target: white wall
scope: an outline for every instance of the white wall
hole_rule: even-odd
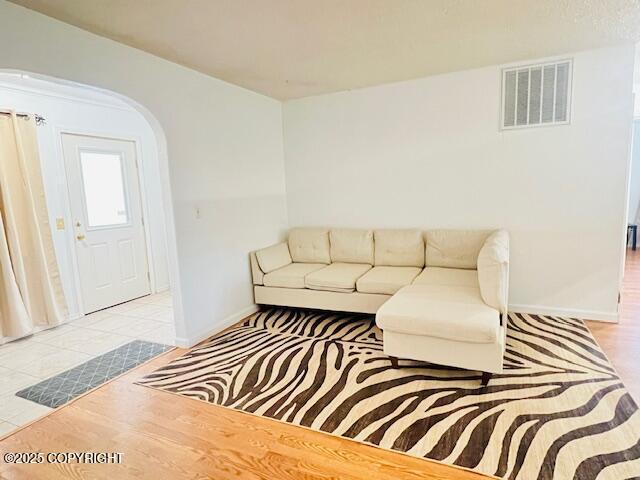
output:
[[[585,318],[616,319],[625,214],[631,120],[634,49],[632,45],[577,53],[574,57],[572,124],[501,132],[499,128],[501,66],[491,67],[286,102],[283,109],[288,213],[291,225],[330,225],[334,226],[456,228],[505,227],[512,238],[510,302],[515,309],[576,315]]]
[[[74,233],[69,208],[69,201],[64,162],[61,149],[61,132],[109,136],[136,141],[144,184],[146,205],[158,205],[162,203],[162,198],[156,138],[152,129],[142,114],[120,100],[95,92],[85,92],[78,89],[7,75],[0,75],[0,109],[8,108],[23,112],[34,112],[46,118],[46,124],[38,127],[38,138],[45,190],[54,244],[69,310],[69,318],[76,318],[82,313],[77,292],[79,288],[74,274],[73,249],[75,245]],[[145,214],[149,235],[149,255],[154,291],[161,291],[169,288],[169,276],[167,260],[165,223],[162,209],[148,208]],[[55,218],[64,218],[66,230],[56,230]]]
[[[281,122],[281,103],[226,83],[118,43],[105,39],[7,2],[0,1],[0,69],[15,69],[42,74],[104,88],[126,96],[143,106],[151,114],[148,118],[156,128],[156,118],[166,138],[166,150],[162,138],[159,146],[164,203],[152,206],[166,213],[170,267],[177,315],[176,326],[179,344],[188,344],[251,311],[253,304],[247,251],[278,241],[287,225]]]
[[[176,287],[178,342],[188,344],[250,312],[253,307],[246,252],[279,240],[288,223],[393,227],[506,227],[512,234],[511,302],[514,307],[608,319],[615,318],[626,212],[633,59],[632,45],[575,54],[572,125],[503,132],[498,131],[500,70],[498,66],[287,102],[283,108],[280,103],[0,0],[0,45],[0,68],[33,72],[103,88],[122,94],[136,102],[157,132],[164,204],[153,206],[166,212],[170,271]],[[282,123],[286,147],[283,154]]]

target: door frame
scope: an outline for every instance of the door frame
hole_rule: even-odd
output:
[[[148,271],[149,275],[149,283],[151,294],[157,293],[157,285],[153,251],[150,238],[149,212],[143,158],[141,145],[142,139],[138,136],[123,132],[103,131],[56,126],[53,131],[56,141],[56,152],[60,162],[61,174],[58,180],[60,184],[60,191],[64,193],[62,200],[64,207],[65,237],[70,257],[73,274],[73,288],[79,308],[79,318],[85,315],[85,304],[80,286],[81,282],[79,264],[76,248],[75,233],[73,227],[73,216],[71,210],[71,201],[68,177],[63,147],[63,134],[90,137],[95,137],[112,140],[127,141],[134,143],[135,159],[142,213]]]

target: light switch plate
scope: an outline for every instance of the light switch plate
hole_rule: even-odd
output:
[[[56,218],[56,226],[57,230],[64,230],[65,228],[64,219],[62,218]]]

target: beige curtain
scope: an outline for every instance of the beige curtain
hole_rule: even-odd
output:
[[[43,328],[59,324],[67,317],[67,309],[54,250],[44,192],[37,141],[35,120],[33,114],[26,117],[10,113],[0,113],[0,344],[10,338],[21,337]]]

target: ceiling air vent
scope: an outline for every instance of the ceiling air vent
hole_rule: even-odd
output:
[[[502,128],[507,129],[564,124],[569,123],[570,115],[570,102],[572,63],[570,59],[557,62],[504,69],[502,81]]]

